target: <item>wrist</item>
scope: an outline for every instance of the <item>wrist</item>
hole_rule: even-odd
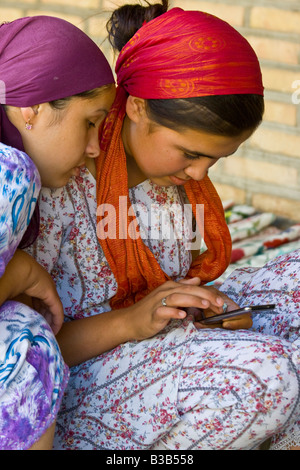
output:
[[[116,340],[116,345],[118,345],[129,341],[133,341],[137,339],[136,325],[133,320],[133,316],[132,307],[127,307],[129,308],[124,308],[107,312],[107,314],[109,317],[109,322],[111,330]]]

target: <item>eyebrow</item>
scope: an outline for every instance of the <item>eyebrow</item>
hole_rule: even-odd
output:
[[[110,111],[104,108],[100,108],[98,109],[94,112],[91,114],[95,115],[100,113],[104,113],[107,117],[107,115],[109,112]]]
[[[205,154],[201,152],[190,150],[180,146],[176,147],[183,152],[196,157],[204,157],[215,160],[221,158],[226,158],[234,154],[236,152],[233,152],[230,154],[220,157],[216,157]]]

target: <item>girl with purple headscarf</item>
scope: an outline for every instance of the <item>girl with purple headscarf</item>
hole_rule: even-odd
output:
[[[81,30],[61,19],[44,16],[24,18],[0,25],[0,446],[0,450],[51,449],[56,417],[69,374],[54,336],[59,330],[63,320],[63,309],[52,280],[45,270],[30,255],[18,249],[31,245],[38,232],[39,219],[37,201],[41,186],[60,187],[66,184],[70,177],[78,174],[87,157],[97,157],[99,152],[98,130],[114,99],[114,79],[107,61],[97,46]],[[36,310],[26,304],[28,296],[32,297]],[[41,314],[46,306],[48,311],[47,323]]]

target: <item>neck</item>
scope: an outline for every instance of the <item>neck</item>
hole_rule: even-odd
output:
[[[134,158],[125,152],[126,156],[126,161],[128,177],[128,187],[131,188],[141,183],[147,179],[146,177],[141,171],[137,165]]]
[[[131,124],[129,118],[126,116],[124,120],[122,131],[122,139],[125,153],[126,157],[126,162],[128,177],[128,187],[131,188],[139,184],[147,179],[147,178],[143,173],[138,166],[134,157],[131,152],[130,139],[131,134],[130,131],[130,126]]]

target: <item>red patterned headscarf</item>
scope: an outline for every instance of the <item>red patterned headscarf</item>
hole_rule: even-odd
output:
[[[130,206],[125,154],[121,134],[128,94],[146,99],[160,99],[225,94],[263,94],[263,89],[259,64],[255,54],[248,42],[233,28],[225,22],[213,16],[200,12],[185,11],[175,8],[142,26],[121,51],[116,64],[118,86],[116,99],[104,124],[101,136],[101,154],[97,161],[97,205],[110,204],[114,206],[118,235],[119,221],[124,219],[124,213],[119,206],[119,196],[127,196],[128,210]],[[132,239],[129,237],[112,239],[99,237],[106,258],[117,280],[118,290],[111,302],[112,309],[130,305],[138,300],[166,281],[168,277],[161,269],[153,254],[144,244],[141,238]],[[223,273],[230,262],[231,250],[231,238],[225,221],[223,207],[218,195],[207,175],[201,182],[189,181],[184,187],[195,215],[197,204],[204,204],[205,212],[204,235],[207,251],[196,258],[189,271],[188,277],[199,276],[203,284],[215,279]],[[132,218],[125,215],[125,225],[127,229],[132,222]]]
[[[214,95],[245,94],[263,94],[263,87],[260,67],[256,54],[245,38],[226,22],[216,17],[200,11],[184,11],[179,8],[175,8],[142,26],[120,52],[116,65],[118,85],[124,88],[130,95],[146,99],[157,99],[180,98]]]

